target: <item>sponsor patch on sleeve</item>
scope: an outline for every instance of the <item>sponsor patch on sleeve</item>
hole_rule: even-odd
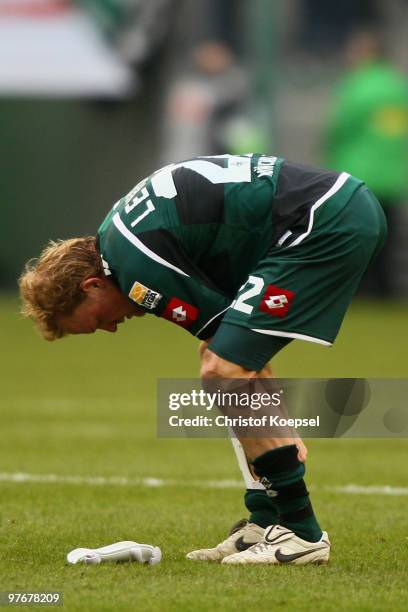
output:
[[[161,294],[151,289],[136,281],[133,285],[129,293],[129,297],[136,303],[141,306],[150,310],[154,310],[162,297]]]
[[[189,328],[199,315],[199,309],[194,306],[183,301],[177,298],[173,297],[169,302],[162,315],[162,317],[179,325],[185,328]]]
[[[278,287],[272,284],[269,284],[263,296],[259,307],[261,311],[266,312],[267,314],[281,318],[285,317],[295,297],[295,293],[291,291]]]

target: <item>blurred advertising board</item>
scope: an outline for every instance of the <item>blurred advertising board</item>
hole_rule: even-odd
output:
[[[135,87],[135,76],[128,64],[108,41],[86,11],[79,6],[67,0],[0,0],[0,92],[0,96],[45,97],[103,97],[122,98],[133,92]]]

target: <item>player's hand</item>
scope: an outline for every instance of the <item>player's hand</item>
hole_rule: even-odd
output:
[[[298,439],[296,442],[296,445],[298,449],[298,460],[302,462],[306,462],[308,452],[306,447],[302,440]]]

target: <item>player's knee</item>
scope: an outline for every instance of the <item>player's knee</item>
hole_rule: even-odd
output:
[[[206,380],[216,377],[217,367],[216,360],[216,356],[204,346],[204,350],[202,350],[200,345],[200,354],[201,362],[200,375],[201,379]]]
[[[208,380],[216,378],[250,378],[256,376],[256,372],[254,372],[247,370],[241,366],[223,359],[208,349],[203,352],[202,358],[200,375],[203,380]]]

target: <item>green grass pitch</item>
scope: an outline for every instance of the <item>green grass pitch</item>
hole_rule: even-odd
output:
[[[183,331],[153,317],[126,323],[115,336],[100,332],[93,336],[72,337],[56,343],[41,342],[29,323],[20,319],[16,299],[5,295],[0,301],[0,324],[2,329],[0,484],[1,505],[0,590],[63,590],[65,611],[141,610],[145,611],[236,610],[407,610],[408,524],[407,495],[350,494],[333,491],[329,488],[348,484],[408,487],[407,440],[310,440],[307,480],[321,525],[330,533],[333,545],[331,564],[319,567],[229,567],[189,562],[183,555],[193,548],[211,545],[223,539],[230,525],[245,514],[241,492],[238,488],[216,489],[198,485],[211,481],[241,478],[228,440],[180,440],[156,439],[156,378],[197,377],[197,342]],[[406,305],[357,302],[351,309],[335,347],[330,349],[296,341],[275,359],[276,375],[302,377],[352,376],[408,377]],[[91,566],[68,566],[65,561],[66,552],[78,546],[99,546],[127,538],[161,546],[164,555],[162,563],[151,568],[134,564]],[[95,484],[72,482],[9,482],[6,475],[22,472],[32,475],[126,477],[134,484]],[[137,485],[137,478],[163,478],[164,486]]]

